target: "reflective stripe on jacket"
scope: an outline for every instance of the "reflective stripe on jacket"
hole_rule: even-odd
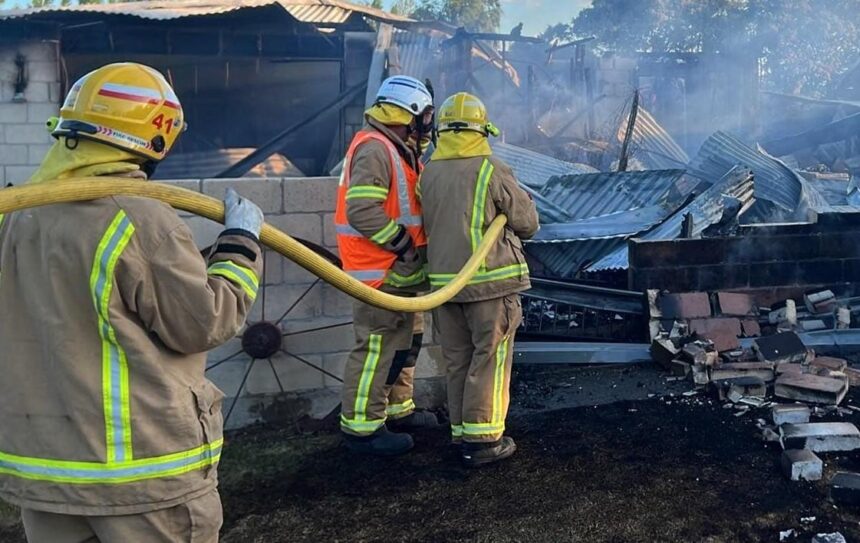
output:
[[[511,170],[503,161],[491,156],[431,161],[422,172],[419,188],[419,194],[423,208],[425,228],[429,241],[427,253],[429,279],[433,289],[441,288],[453,279],[480,244],[488,226],[498,214],[505,214],[509,218],[504,232],[469,285],[453,298],[453,302],[472,302],[500,297],[529,288],[528,270],[521,240],[532,236],[538,231],[538,217],[535,205],[529,196],[518,184]]]
[[[223,443],[220,406],[223,394],[204,377],[206,351],[231,339],[241,327],[256,295],[262,264],[258,243],[239,231],[222,233],[207,264],[194,244],[190,230],[171,208],[154,200],[116,197],[30,209],[6,215],[0,228],[0,342],[0,421],[0,497],[23,507],[73,515],[121,515],[150,511],[181,503],[210,491],[217,483],[216,467]]]
[[[417,268],[404,270],[396,255],[382,247],[395,237],[401,226],[406,228],[417,248],[426,245],[420,204],[415,195],[418,175],[412,165],[402,158],[396,147],[384,132],[368,127],[355,135],[348,150],[338,188],[335,218],[335,226],[340,257],[345,271],[355,278],[377,289],[385,284],[397,287],[409,287],[426,282],[422,263],[417,263]]]

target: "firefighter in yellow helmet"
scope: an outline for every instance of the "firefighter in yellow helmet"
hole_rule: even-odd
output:
[[[444,287],[463,266],[479,245],[487,227],[498,214],[505,214],[508,220],[504,233],[494,246],[474,279],[449,302],[434,310],[433,315],[447,368],[447,389],[453,441],[462,444],[462,461],[471,466],[493,462],[511,456],[516,450],[514,440],[504,435],[507,410],[514,335],[523,317],[518,293],[530,287],[529,277],[521,240],[533,236],[539,228],[536,208],[530,197],[519,185],[510,168],[493,154],[487,138],[499,132],[488,120],[485,107],[477,97],[467,93],[458,93],[448,98],[440,108],[438,120],[438,146],[421,176],[419,190],[428,242],[428,275],[432,289]]]
[[[206,260],[200,256],[189,229],[170,207],[153,200],[120,196],[35,208],[0,216],[0,347],[0,498],[21,507],[24,526],[29,542],[130,541],[217,541],[222,515],[217,486],[217,466],[222,446],[221,392],[204,377],[206,351],[232,338],[243,324],[255,298],[263,264],[258,239],[263,217],[259,207],[231,192],[226,195],[226,227]],[[134,178],[144,182],[154,166],[168,154],[185,126],[182,106],[160,72],[136,63],[106,65],[84,76],[72,86],[52,131],[57,140],[30,183],[91,176]]]

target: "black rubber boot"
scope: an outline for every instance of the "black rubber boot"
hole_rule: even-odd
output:
[[[484,443],[464,443],[462,449],[462,459],[465,465],[469,467],[475,467],[499,461],[511,457],[516,451],[516,444],[512,438],[505,436],[496,442]]]
[[[413,438],[408,434],[390,432],[386,426],[382,426],[379,430],[368,436],[356,436],[344,433],[344,437],[347,448],[356,453],[378,456],[394,456],[406,453],[414,446]]]
[[[435,414],[431,412],[423,410],[416,410],[407,416],[395,419],[389,419],[387,423],[390,428],[396,431],[404,431],[438,427],[439,422]]]

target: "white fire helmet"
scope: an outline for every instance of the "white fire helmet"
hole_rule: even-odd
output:
[[[414,78],[406,76],[392,76],[383,81],[377,93],[376,102],[393,104],[406,110],[415,115],[421,115],[429,108],[433,108],[433,102],[431,94],[423,83]]]

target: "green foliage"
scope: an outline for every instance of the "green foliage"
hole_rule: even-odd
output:
[[[403,3],[409,3],[415,6],[410,13],[411,17],[421,20],[441,20],[459,27],[465,27],[468,31],[481,32],[497,32],[501,21],[502,9],[500,0],[421,0],[416,4],[408,0]]]
[[[860,53],[860,43],[856,38],[860,32],[860,11],[855,0],[809,0],[799,1],[771,0],[594,0],[592,6],[581,11],[570,23],[548,28],[544,35],[566,40],[573,36],[596,36],[600,47],[620,52],[646,51],[661,52],[698,52],[734,55],[757,55],[764,60],[765,86],[775,90],[816,95],[824,93],[837,82],[839,74],[847,69]]]

